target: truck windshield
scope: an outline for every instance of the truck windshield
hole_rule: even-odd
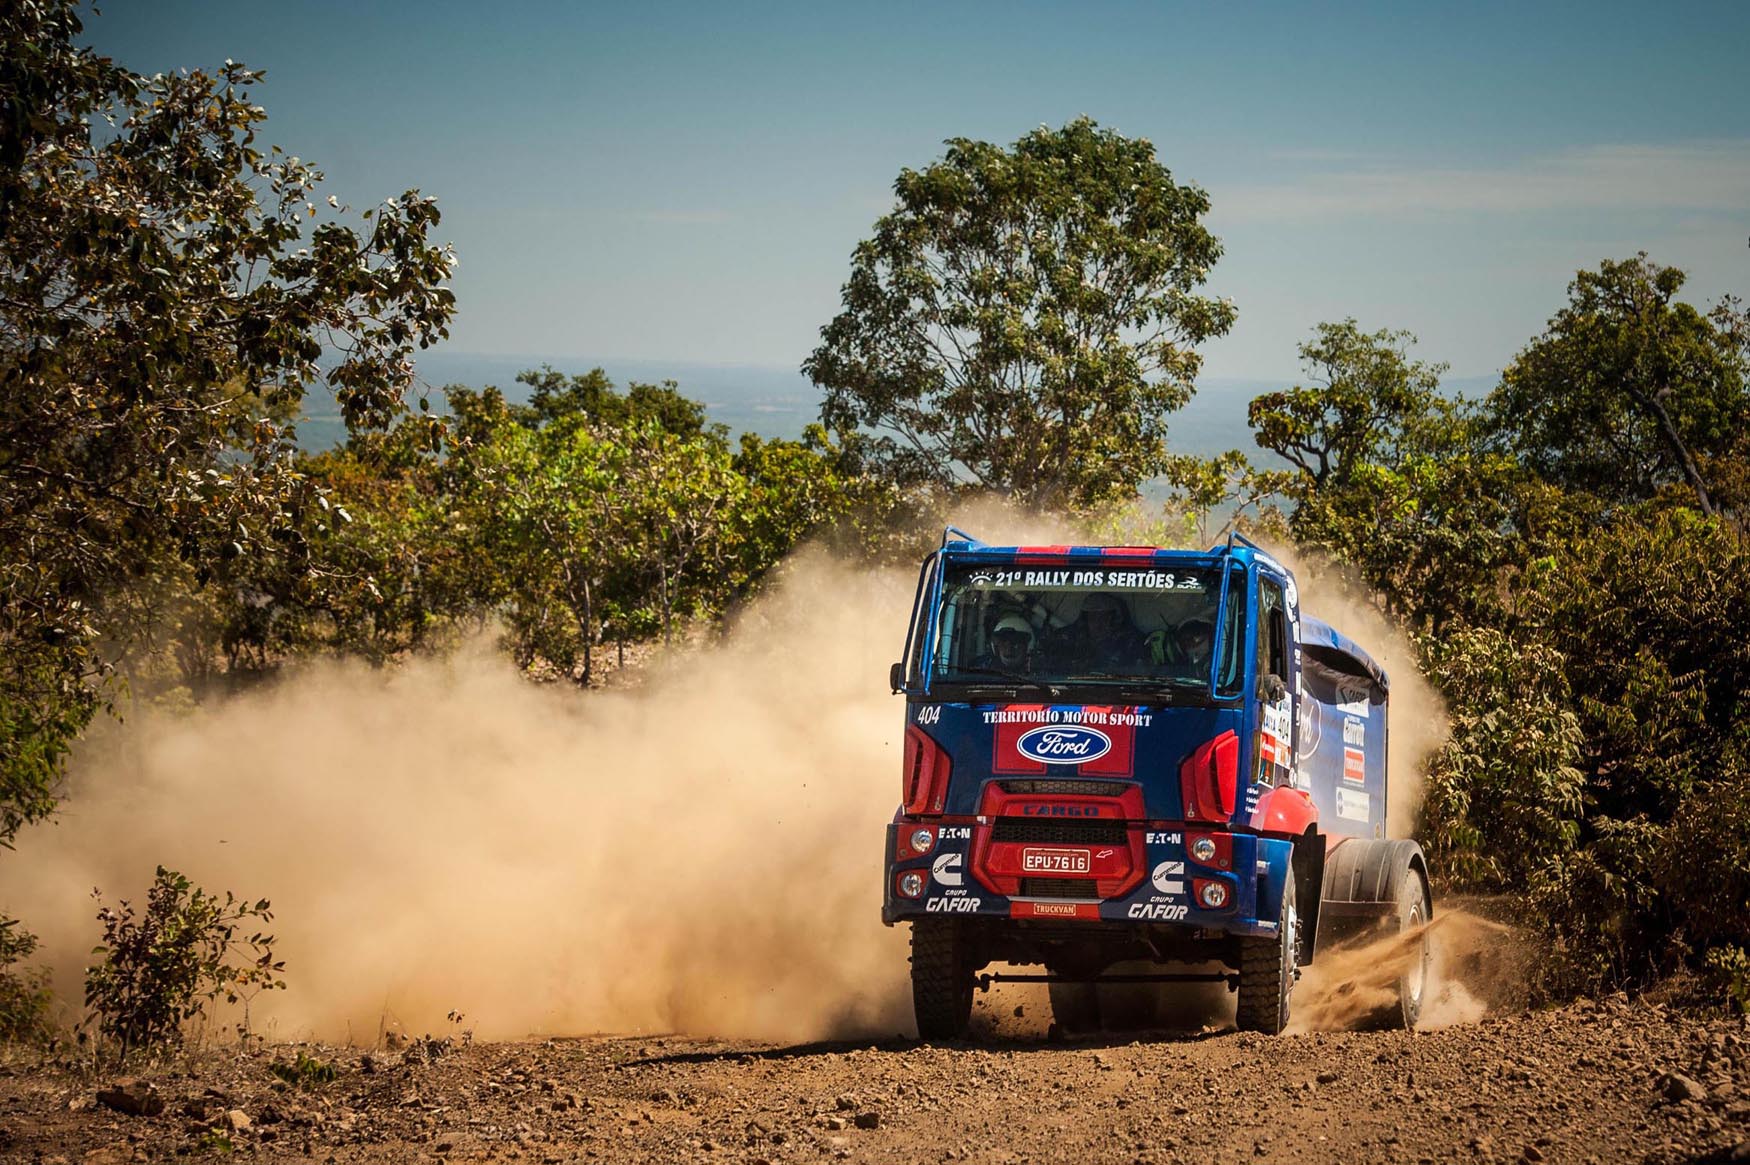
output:
[[[949,562],[944,571],[941,612],[934,633],[931,682],[975,684],[1026,683],[1041,687],[1072,685],[1143,687],[1207,695],[1216,636],[1221,574],[1216,567],[1147,566],[1136,568],[1097,561],[1089,565],[1018,567]],[[1235,574],[1222,641],[1235,642],[1244,604],[1243,575]],[[1230,648],[1222,653],[1225,668],[1240,654]]]

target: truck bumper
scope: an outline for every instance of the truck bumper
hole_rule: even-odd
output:
[[[1158,831],[1134,824],[1147,862],[1147,874],[1129,894],[1110,899],[1006,896],[981,883],[973,872],[971,827],[942,826],[936,844],[926,853],[914,855],[901,845],[902,832],[917,829],[917,823],[893,823],[886,830],[883,920],[888,925],[934,915],[1049,922],[1084,922],[1088,924],[1167,925],[1253,936],[1274,936],[1292,854],[1291,842],[1241,833],[1229,834],[1232,858],[1224,864],[1203,864],[1188,856],[1186,839],[1189,832],[1211,832],[1172,826]],[[1194,894],[1201,882],[1220,882],[1228,889],[1226,905],[1220,909],[1204,908]],[[921,884],[915,897],[901,892],[902,879],[911,872]]]

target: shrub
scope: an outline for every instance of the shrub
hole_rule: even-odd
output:
[[[15,966],[33,954],[37,945],[36,936],[22,928],[17,919],[0,916],[0,1041],[29,1043],[46,1042],[54,1034],[49,1015],[53,995],[48,986],[48,972],[42,969],[14,970]]]
[[[1750,1014],[1750,956],[1742,947],[1716,947],[1708,952],[1705,963],[1711,983],[1739,1014]]]
[[[283,963],[273,960],[273,936],[258,931],[240,938],[241,926],[272,922],[269,901],[239,902],[230,891],[221,898],[206,893],[181,874],[159,866],[141,917],[125,899],[118,908],[101,907],[97,916],[104,928],[103,941],[93,952],[103,960],[86,971],[86,1005],[92,1009],[102,1037],[114,1045],[118,1062],[136,1050],[157,1050],[181,1045],[186,1022],[203,1013],[206,1005],[222,995],[230,1004],[253,996],[257,991],[284,988]]]
[[[293,1063],[278,1061],[270,1065],[269,1070],[275,1077],[297,1088],[313,1089],[320,1085],[331,1083],[337,1078],[337,1071],[333,1065],[307,1055],[303,1050],[299,1050]]]
[[[1433,859],[1460,886],[1477,889],[1523,888],[1534,868],[1568,854],[1579,836],[1582,815],[1582,776],[1575,766],[1582,744],[1560,653],[1540,644],[1517,642],[1498,629],[1467,628],[1441,638],[1423,640],[1428,672],[1450,703],[1451,731],[1448,740],[1429,761],[1424,833]]]

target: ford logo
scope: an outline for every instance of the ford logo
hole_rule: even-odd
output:
[[[1015,744],[1022,756],[1041,763],[1078,765],[1104,756],[1111,748],[1111,739],[1096,729],[1079,726],[1050,725],[1032,729],[1021,735]]]

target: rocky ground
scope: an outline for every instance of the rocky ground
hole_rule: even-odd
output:
[[[1418,1033],[1325,1032],[1269,1038],[1226,1031],[1062,1041],[1042,1035],[933,1046],[909,1040],[782,1046],[663,1037],[596,1037],[489,1044],[426,1040],[364,1052],[306,1044],[204,1056],[115,1088],[115,1080],[15,1063],[0,1080],[0,1159],[25,1162],[155,1161],[233,1153],[276,1161],[916,1161],[1226,1162],[1311,1161],[1750,1161],[1750,1028],[1741,1022],[1617,998]]]

